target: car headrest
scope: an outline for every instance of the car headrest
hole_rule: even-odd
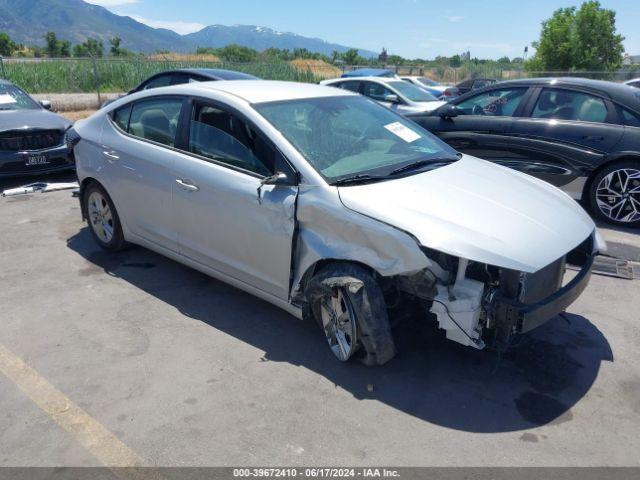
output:
[[[545,89],[540,95],[538,103],[538,106],[541,110],[546,111],[553,109],[556,105],[551,98],[551,92]]]
[[[566,105],[572,102],[572,96],[570,93],[562,91],[556,91],[555,99],[555,103],[557,106],[561,106]]]
[[[140,120],[145,138],[163,143],[172,144],[172,134],[170,122],[164,111],[160,109],[151,109],[146,111],[141,115]]]

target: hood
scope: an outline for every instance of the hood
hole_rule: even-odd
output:
[[[0,111],[0,132],[11,130],[34,129],[55,129],[64,131],[72,124],[63,117],[52,112],[42,109],[29,109],[27,110],[12,110]]]
[[[464,156],[461,160],[446,166],[407,177],[365,185],[339,187],[340,198],[346,207],[396,227],[413,235],[421,245],[456,256],[492,265],[531,273],[541,269],[564,255],[584,241],[596,229],[593,221],[579,205],[567,195],[551,185],[527,175],[468,156]]]

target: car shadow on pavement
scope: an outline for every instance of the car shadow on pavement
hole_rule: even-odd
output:
[[[89,264],[80,275],[110,275],[120,278],[177,309],[184,315],[207,324],[265,352],[258,361],[287,362],[316,372],[359,399],[372,399],[431,423],[458,430],[484,433],[526,430],[540,425],[572,421],[571,407],[588,393],[597,376],[602,361],[613,361],[613,353],[607,340],[594,324],[582,316],[567,313],[566,318],[558,317],[519,339],[504,352],[474,350],[449,341],[428,321],[411,320],[401,323],[395,330],[399,355],[385,366],[369,368],[356,362],[340,363],[333,357],[320,330],[314,322],[304,322],[253,296],[143,248],[136,247],[116,254],[103,251],[95,243],[86,227],[68,240],[68,247],[85,258]]]

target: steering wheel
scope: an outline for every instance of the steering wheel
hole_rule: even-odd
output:
[[[484,108],[477,104],[473,106],[472,111],[472,115],[485,115],[485,113]]]

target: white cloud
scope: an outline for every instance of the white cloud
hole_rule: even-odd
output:
[[[196,22],[170,21],[148,19],[135,15],[129,15],[130,17],[139,22],[155,28],[163,28],[171,30],[182,35],[195,32],[203,29],[206,25]]]
[[[88,3],[98,5],[105,7],[111,7],[129,5],[139,3],[139,0],[84,0]]]
[[[454,23],[461,22],[464,18],[464,17],[457,15],[454,15],[446,17],[448,21]]]

